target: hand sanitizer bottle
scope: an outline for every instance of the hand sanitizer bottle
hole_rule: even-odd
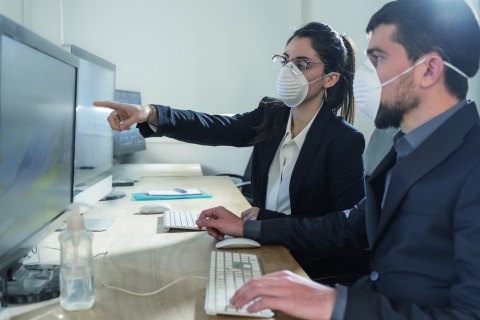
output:
[[[94,303],[94,279],[92,249],[92,232],[85,230],[83,216],[79,214],[79,206],[74,203],[71,214],[67,219],[67,229],[62,232],[59,237],[61,250],[60,289],[60,302],[62,307],[67,311],[82,310],[90,309]]]

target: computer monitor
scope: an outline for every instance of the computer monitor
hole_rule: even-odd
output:
[[[63,45],[63,48],[79,58],[77,89],[76,131],[75,154],[75,172],[74,177],[75,191],[74,202],[92,205],[103,199],[113,199],[125,196],[125,193],[112,191],[113,143],[113,132],[107,120],[108,115],[111,110],[93,106],[92,102],[96,100],[114,100],[116,65],[86,50],[74,45]]]
[[[123,132],[114,131],[113,137],[114,145],[114,157],[118,158],[122,156],[132,154],[139,151],[146,150],[146,144],[145,139],[140,133],[136,126],[132,126],[129,130],[121,131]],[[114,101],[119,102],[133,104],[141,104],[141,93],[136,91],[120,90],[116,89],[115,94]]]
[[[58,288],[52,288],[48,279],[58,280],[58,270],[53,270],[51,266],[33,270],[25,268],[22,261],[33,248],[62,224],[68,212],[67,208],[72,203],[75,111],[76,103],[76,80],[78,59],[60,48],[0,14],[0,229],[0,298],[2,307],[12,302],[31,302],[58,296]],[[32,279],[36,275],[40,276]]]

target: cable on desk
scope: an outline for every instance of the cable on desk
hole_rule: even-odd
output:
[[[154,295],[179,282],[186,279],[191,278],[195,278],[200,279],[207,280],[206,277],[196,276],[187,276],[177,279],[161,288],[157,289],[156,291],[145,293],[138,293],[134,292],[121,288],[109,285],[100,280],[100,274],[106,257],[108,253],[108,250],[107,252],[101,253],[98,254],[94,256],[94,258],[98,256],[103,254],[104,255],[102,261],[102,262],[96,276],[97,281],[106,287],[112,289],[127,293],[132,295],[141,296],[147,296]]]
[[[106,287],[112,289],[127,293],[132,295],[141,296],[147,296],[154,295],[158,293],[179,282],[189,278],[194,278],[206,280],[206,277],[196,276],[187,276],[177,279],[161,288],[157,289],[156,291],[145,293],[138,293],[130,291],[126,289],[121,288],[106,284],[100,278],[100,274],[107,255],[109,251],[105,252],[99,253],[93,256],[93,259],[103,255],[102,262],[96,276],[97,281]],[[40,248],[37,249],[38,264],[40,264],[41,259],[40,258]],[[61,250],[58,248],[45,246],[45,248],[53,250]],[[51,277],[54,274],[52,273]]]

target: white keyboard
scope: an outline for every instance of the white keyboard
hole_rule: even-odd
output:
[[[224,314],[229,315],[269,318],[273,317],[274,313],[269,309],[254,313],[250,313],[244,309],[236,309],[233,305],[229,304],[229,299],[233,296],[237,289],[252,278],[261,276],[262,274],[258,257],[254,254],[220,251],[212,251],[210,261],[208,281],[206,290],[205,305],[206,313],[210,315]]]
[[[188,212],[180,211],[165,211],[163,215],[164,232],[168,232],[171,228],[176,229],[182,229],[195,230],[200,231],[195,223],[195,221],[198,219],[199,213]]]

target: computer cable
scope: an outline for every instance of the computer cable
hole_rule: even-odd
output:
[[[97,254],[93,257],[95,258],[101,255],[103,255],[103,257],[102,262],[98,271],[97,274],[96,278],[98,282],[106,287],[111,289],[116,290],[137,296],[149,296],[154,295],[160,292],[177,283],[186,279],[193,278],[207,280],[206,277],[196,276],[187,276],[177,279],[170,283],[152,292],[143,293],[139,293],[107,284],[103,282],[100,278],[100,274],[106,257],[108,253],[108,251],[106,252]]]

